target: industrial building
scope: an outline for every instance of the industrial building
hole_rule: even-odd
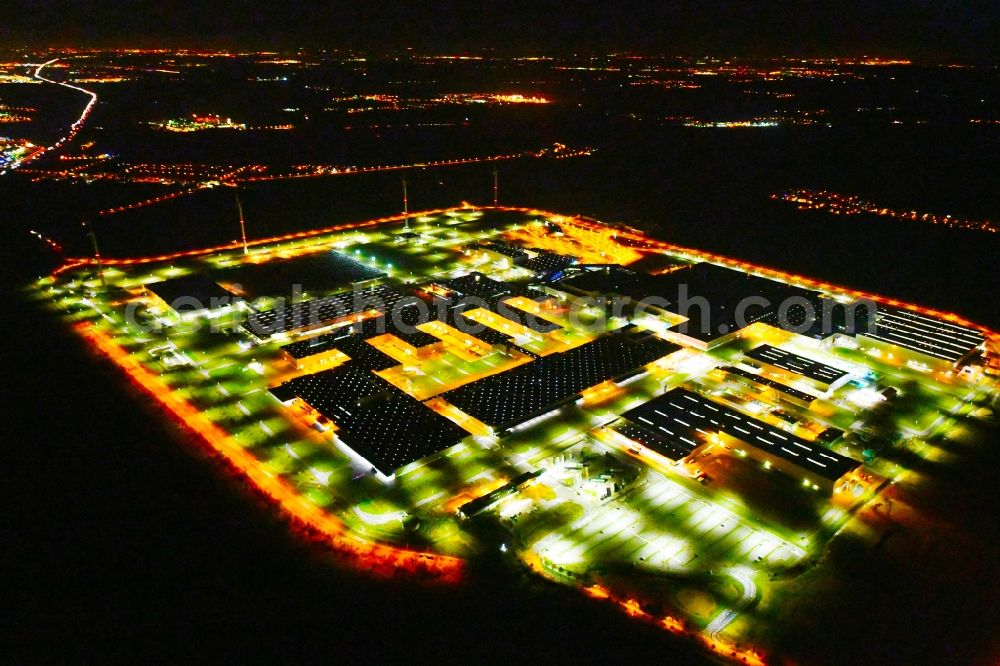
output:
[[[980,331],[909,310],[894,308],[879,308],[874,329],[858,335],[857,339],[862,347],[871,347],[902,354],[935,368],[948,369],[959,366],[975,354],[984,345],[985,337]]]
[[[356,319],[358,315],[368,314],[375,316],[389,312],[403,296],[400,291],[386,284],[362,289],[354,289],[330,296],[287,305],[270,310],[252,313],[242,325],[243,329],[257,339],[264,340],[293,333],[330,327]]]
[[[778,399],[788,402],[796,406],[806,408],[810,407],[818,397],[767,377],[760,373],[754,373],[735,366],[725,367],[725,372],[737,381],[751,386],[758,387],[767,392],[773,392]]]
[[[711,349],[735,338],[749,325],[759,322],[787,330],[810,332],[808,315],[821,313],[823,309],[820,293],[706,262],[683,266],[662,275],[648,275],[614,265],[583,265],[566,268],[563,279],[553,283],[553,287],[586,296],[613,295],[630,298],[633,308],[643,307],[625,314],[663,314],[670,324],[663,334],[681,344],[703,350]]]
[[[444,399],[465,413],[499,432],[551,411],[577,399],[582,391],[608,380],[620,380],[641,371],[644,366],[679,349],[676,345],[630,327],[566,351],[539,358],[512,370],[476,381],[443,394]]]
[[[224,288],[216,281],[202,274],[198,273],[145,284],[145,291],[157,299],[165,306],[181,317],[197,316],[221,311],[234,306],[242,300]]]
[[[818,444],[811,442],[693,391],[678,387],[623,414],[624,424],[616,424],[614,429],[631,440],[657,454],[672,460],[689,456],[706,444],[720,443],[796,478],[800,478],[819,489],[831,492],[842,477],[860,466],[860,462],[833,452]]]
[[[298,402],[306,415],[322,427],[330,428],[336,438],[366,460],[384,476],[390,477],[400,468],[446,449],[459,442],[467,433],[455,424],[360,365],[348,364],[341,367],[295,378],[270,390],[273,396],[287,406],[292,407]]]
[[[820,392],[828,393],[848,382],[852,376],[846,371],[770,345],[764,344],[746,352],[744,356],[751,363],[765,369],[771,373],[805,383]]]

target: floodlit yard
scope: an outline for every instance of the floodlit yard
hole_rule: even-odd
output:
[[[535,569],[558,580],[586,586],[599,580],[643,599],[656,597],[696,628],[717,635],[756,599],[756,579],[769,613],[776,604],[763,579],[781,578],[820,559],[832,534],[846,526],[857,531],[856,515],[872,519],[874,501],[920,483],[963,458],[953,439],[971,430],[976,415],[990,415],[993,385],[838,346],[820,346],[757,323],[751,334],[704,352],[689,346],[669,353],[623,379],[621,374],[549,405],[506,432],[495,432],[448,401],[448,391],[584,345],[625,320],[604,321],[595,308],[581,311],[577,323],[569,316],[568,295],[541,294],[530,271],[487,254],[474,244],[490,239],[518,242],[594,262],[617,262],[661,274],[691,261],[691,257],[621,245],[600,230],[564,225],[558,233],[540,222],[542,213],[461,210],[434,215],[414,215],[405,229],[400,221],[257,247],[248,261],[239,250],[107,268],[105,288],[89,266],[40,281],[34,295],[73,324],[84,325],[119,353],[116,363],[143,368],[157,398],[176,400],[204,421],[197,431],[225,437],[285,499],[327,518],[363,541],[464,557],[482,552],[493,533]],[[384,272],[383,281],[405,291],[409,286],[472,271],[517,278],[510,305],[561,327],[543,334],[482,309],[467,312],[469,318],[513,337],[515,346],[476,339],[440,322],[421,324],[420,332],[434,341],[420,350],[388,335],[372,340],[372,350],[391,359],[375,374],[395,388],[392,395],[462,427],[451,446],[405,464],[390,478],[374,475],[372,465],[341,442],[336,414],[322,423],[298,402],[290,408],[269,391],[306,371],[285,357],[280,345],[309,335],[259,341],[237,327],[245,309],[209,320],[199,315],[184,321],[157,299],[143,292],[141,284],[185,275],[243,276],[247,292],[273,298],[300,274],[312,297],[348,288],[343,272]],[[677,464],[611,431],[623,414],[681,386],[774,428],[775,437],[796,439],[807,451],[870,459],[850,493],[834,498],[751,460],[705,445],[719,434],[703,430],[689,464]],[[852,382],[820,397],[808,408],[726,377],[723,366],[741,362],[746,351],[764,341],[852,371]],[[900,391],[885,408],[897,437],[877,451],[863,437],[889,386]],[[458,516],[459,507],[486,495],[494,503],[469,521]],[[832,444],[817,437],[830,426],[846,432]],[[335,372],[365,356],[354,347],[357,358],[341,353]],[[789,585],[775,582],[780,598],[796,596]],[[728,631],[747,633],[744,615]],[[370,397],[338,406],[348,413]],[[514,489],[511,480],[536,477]],[[396,430],[386,440],[413,434]]]
[[[727,565],[744,564],[780,567],[793,565],[803,554],[802,549],[748,524],[730,511],[694,496],[678,484],[651,474],[646,484],[621,499],[590,512],[582,519],[540,541],[535,547],[542,557],[562,566],[577,567],[599,567],[626,562],[640,567],[663,571],[707,570]]]

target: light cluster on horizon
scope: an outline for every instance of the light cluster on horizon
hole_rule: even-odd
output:
[[[773,199],[795,204],[799,210],[819,210],[834,215],[844,215],[848,216],[865,214],[907,221],[932,224],[970,231],[979,231],[989,233],[997,233],[1000,229],[997,224],[987,219],[974,220],[933,213],[898,209],[878,205],[859,196],[820,190],[799,189],[770,196]]]

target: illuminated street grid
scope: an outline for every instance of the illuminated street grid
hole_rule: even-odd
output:
[[[897,437],[912,444],[946,432],[997,391],[974,352],[964,366],[881,341],[841,334],[820,342],[758,321],[705,352],[670,333],[680,318],[671,313],[606,318],[592,304],[575,313],[559,282],[541,282],[540,275],[567,262],[546,260],[541,250],[588,263],[632,264],[659,256],[661,269],[707,261],[820,292],[840,302],[868,295],[651,240],[633,231],[527,209],[462,207],[392,218],[251,244],[247,255],[239,245],[152,259],[105,259],[102,278],[90,260],[74,260],[34,286],[34,296],[58,312],[173,415],[220,452],[289,514],[327,535],[339,549],[401,569],[452,571],[466,558],[496,548],[552,579],[579,586],[596,598],[616,598],[603,573],[623,566],[675,576],[726,576],[743,590],[744,599],[698,625],[726,655],[726,628],[774,574],[819,557],[827,540],[889,481],[911,473],[899,463],[885,460],[866,434],[867,415],[902,391],[907,410],[893,414]],[[302,330],[288,324],[276,335],[251,336],[241,327],[251,307],[267,312],[288,294],[268,280],[230,307],[176,313],[159,297],[186,285],[202,286],[239,267],[275,267],[282,276],[318,270],[315,259],[334,251],[368,268],[368,292],[450,303],[449,290],[494,289],[486,307],[439,317],[408,336],[377,330],[378,308]],[[739,442],[739,429],[699,433],[687,456],[674,461],[632,439],[620,415],[674,389],[691,392],[815,453],[826,449],[850,471],[826,488]],[[363,408],[377,415],[377,400],[392,400],[398,413],[425,409],[428,423],[440,418],[455,435],[427,448],[439,453],[394,467],[392,455],[381,459],[377,475],[361,452],[387,446],[385,441],[366,441],[352,449],[335,435],[344,427],[359,428],[329,412],[323,419],[289,389],[319,373],[372,376]],[[498,429],[453,405],[448,396],[495,391],[502,402],[504,378],[552,366],[596,340],[624,339],[623,329],[659,341],[629,364],[596,367],[568,392],[553,384],[526,414]],[[459,518],[458,508],[528,473],[538,474],[475,518]],[[918,309],[925,321],[948,319],[962,344],[979,341],[992,354],[996,336],[950,315]],[[794,371],[803,358],[838,380],[832,389]],[[494,312],[500,302],[545,322],[528,328]],[[781,519],[785,502],[811,507],[815,517],[806,523]],[[774,356],[763,344],[793,355],[790,370],[756,361]],[[303,299],[328,299],[350,286],[310,291]],[[457,317],[486,324],[481,334],[462,332]],[[756,487],[780,488],[778,499],[745,496]],[[415,433],[383,434],[416,450]],[[505,244],[522,248],[533,262],[524,268]],[[659,624],[679,631],[681,610]],[[627,612],[642,616],[635,600],[620,599]],[[167,289],[143,286],[183,278]],[[480,529],[493,520],[501,531]]]

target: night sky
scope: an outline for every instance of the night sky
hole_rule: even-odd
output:
[[[1000,61],[1000,4],[992,0],[898,0],[819,2],[694,0],[641,3],[613,2],[313,2],[308,3],[223,0],[192,2],[133,0],[94,2],[63,0],[13,0],[3,12],[0,37],[7,44],[105,46],[196,46],[284,48],[302,46],[382,51],[411,47],[420,52],[480,52],[491,48],[501,52],[598,53],[621,51],[691,55],[714,54],[741,56],[800,55],[873,55],[930,60],[958,60],[986,62]]]

